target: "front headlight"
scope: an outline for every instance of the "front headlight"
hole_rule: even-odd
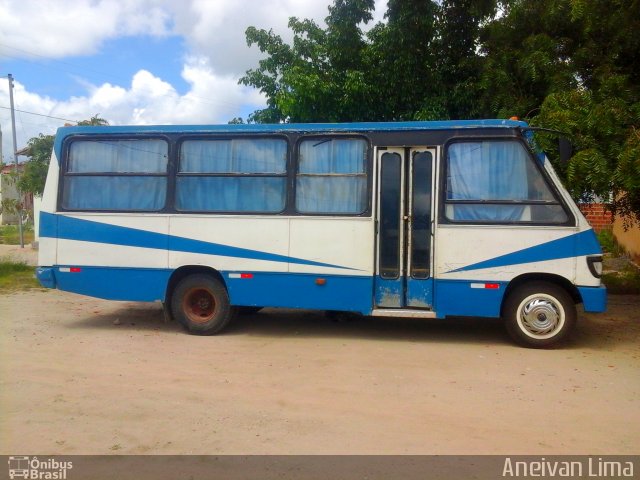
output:
[[[601,278],[602,274],[603,266],[603,256],[590,256],[585,258],[586,259],[590,273],[596,278]]]

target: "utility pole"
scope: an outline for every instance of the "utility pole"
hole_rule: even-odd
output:
[[[17,147],[14,104],[13,95],[13,78],[12,74],[8,74],[9,88],[10,103],[12,126],[13,148],[16,178],[16,189],[18,193],[18,221],[20,241],[20,247],[24,249],[24,238],[22,220],[22,196],[17,186],[17,184],[20,175],[18,163]]]

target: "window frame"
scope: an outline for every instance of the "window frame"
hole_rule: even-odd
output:
[[[464,136],[452,138],[446,141],[441,156],[440,179],[438,183],[440,188],[438,212],[438,224],[447,225],[460,225],[533,226],[572,227],[576,225],[575,216],[567,204],[563,196],[525,140],[520,135],[508,136]],[[541,176],[554,198],[554,203],[542,200],[527,200],[523,201],[501,200],[478,201],[474,200],[447,200],[447,182],[449,166],[448,155],[450,146],[456,143],[476,143],[485,141],[500,142],[517,142],[523,147],[528,159]],[[565,222],[531,221],[458,220],[451,219],[446,216],[446,205],[522,205],[526,206],[539,205],[560,205],[567,218]]]
[[[291,147],[289,139],[286,135],[236,135],[204,134],[202,135],[181,135],[175,143],[175,166],[172,183],[172,199],[171,206],[172,212],[182,214],[229,215],[263,215],[268,216],[281,215],[288,211],[289,197],[289,175],[291,159]],[[229,210],[194,210],[178,209],[177,202],[178,179],[182,177],[215,177],[252,178],[258,177],[275,178],[284,178],[284,201],[283,208],[278,211],[255,211],[241,210],[237,211]],[[182,145],[188,141],[220,141],[249,140],[253,139],[262,140],[267,139],[280,140],[285,142],[286,151],[284,173],[248,173],[224,172],[180,172]]]
[[[293,168],[291,168],[291,184],[292,190],[291,197],[292,201],[291,208],[291,213],[296,216],[323,217],[369,217],[371,214],[371,196],[373,182],[372,173],[372,143],[370,138],[366,135],[350,133],[338,133],[329,132],[309,135],[300,135],[295,142],[295,158]],[[365,203],[362,211],[357,213],[351,212],[302,212],[297,209],[297,186],[299,175],[309,175],[307,174],[300,174],[300,150],[302,142],[312,140],[328,140],[347,140],[351,139],[364,141],[366,146],[364,164],[364,172],[358,175],[365,175]],[[349,176],[348,173],[343,176]]]
[[[173,170],[173,143],[169,137],[161,134],[133,134],[81,135],[74,135],[65,139],[62,149],[62,158],[60,162],[60,174],[58,182],[57,203],[57,211],[66,212],[99,213],[161,213],[169,211],[169,200],[172,188],[171,174]],[[69,177],[164,177],[166,181],[164,196],[164,201],[161,208],[153,210],[141,209],[91,209],[69,208],[64,205],[65,179]],[[167,164],[164,172],[69,172],[69,163],[71,147],[76,142],[97,142],[120,141],[130,141],[133,140],[163,140],[167,146]]]
[[[357,133],[353,132],[306,132],[304,130],[279,133],[175,132],[163,132],[74,134],[65,138],[62,147],[57,194],[57,211],[64,212],[97,213],[181,214],[218,215],[286,216],[295,217],[370,217],[372,212],[373,166],[373,142],[374,132]],[[230,173],[188,173],[182,174],[178,173],[180,150],[183,142],[190,140],[227,140],[252,138],[263,139],[273,138],[284,140],[287,145],[286,170],[283,174],[260,173],[246,175],[273,177],[285,177],[285,206],[280,212],[246,211],[202,211],[180,210],[176,209],[176,198],[177,178],[181,175],[190,175],[233,176],[238,174]],[[301,212],[296,211],[296,193],[299,159],[299,146],[302,141],[313,139],[360,139],[366,142],[365,174],[366,178],[366,200],[363,211],[359,213]],[[156,210],[112,209],[108,210],[84,209],[72,209],[63,207],[64,180],[66,176],[140,176],[165,177],[167,181],[163,208]],[[68,164],[70,145],[77,141],[109,141],[112,140],[163,140],[168,147],[167,171],[160,173],[79,173],[68,172]]]

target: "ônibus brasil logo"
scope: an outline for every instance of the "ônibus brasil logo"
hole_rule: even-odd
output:
[[[10,456],[8,460],[9,475],[12,480],[18,478],[44,480],[63,480],[67,479],[67,471],[72,469],[72,462],[68,461],[58,461],[52,458],[41,460],[36,457],[22,456]]]

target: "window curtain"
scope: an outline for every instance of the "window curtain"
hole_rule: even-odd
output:
[[[299,212],[308,213],[361,213],[366,209],[367,201],[366,155],[367,149],[367,142],[361,139],[335,139],[329,140],[312,139],[303,141],[300,145],[298,174],[296,188],[296,207]]]
[[[176,201],[176,208],[180,210],[194,211],[231,212],[270,212],[274,213],[282,211],[285,205],[285,177],[217,177],[213,176],[207,177],[187,176],[177,178]]]
[[[167,169],[168,144],[162,140],[144,140],[120,140],[88,141],[73,142],[70,149],[68,171],[74,173],[165,173]]]
[[[236,174],[232,176],[179,176],[177,180],[176,193],[176,208],[189,211],[238,212],[278,212],[284,209],[286,196],[286,177],[261,177],[254,174],[284,174],[286,170],[287,142],[282,139],[235,139],[231,140],[189,140],[182,143],[179,173]]]
[[[76,141],[71,144],[67,165],[67,172],[75,174],[65,176],[63,187],[63,206],[68,209],[91,210],[127,210],[156,211],[162,209],[165,203],[167,183],[168,144],[164,140],[144,139],[142,140],[98,140]],[[158,174],[158,176],[129,175],[133,173]],[[106,174],[108,175],[82,175],[90,173]]]
[[[64,207],[68,209],[91,210],[131,210],[154,211],[162,209],[164,205],[167,180],[166,177],[118,176],[74,176],[65,178],[63,200]]]
[[[181,147],[179,172],[196,173],[208,173],[212,172],[225,173],[233,172],[231,152],[231,142],[225,141],[185,141]]]
[[[473,142],[453,143],[448,150],[448,164],[449,172],[447,200],[502,200],[511,201],[526,200],[528,196],[526,165],[528,158],[526,152],[518,142]],[[521,205],[458,205],[454,206],[454,220],[509,221],[516,221],[521,219],[525,207]]]
[[[182,144],[180,166],[180,173],[240,173],[249,174],[272,173],[276,174],[285,173],[286,169],[286,160],[287,144],[285,140],[263,139],[233,139],[235,140],[204,141],[194,140],[186,141]]]

